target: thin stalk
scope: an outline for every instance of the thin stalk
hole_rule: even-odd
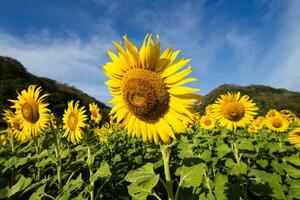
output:
[[[9,141],[11,146],[12,156],[15,156],[15,150],[14,143],[14,139],[12,134],[10,134]],[[14,185],[15,173],[14,175],[15,171],[15,162],[13,166],[12,165],[11,174],[11,179],[10,184],[11,186]]]
[[[174,199],[173,195],[173,191],[172,182],[171,178],[169,165],[170,151],[166,145],[161,145],[160,148],[162,155],[163,162],[165,175],[167,190],[168,196],[168,200],[172,200]]]
[[[40,178],[40,160],[39,156],[40,150],[39,138],[35,138],[34,141],[35,139],[35,148],[37,156],[37,161],[36,165],[37,169],[37,179],[39,182]]]
[[[90,187],[90,200],[94,200],[94,186],[93,171],[93,167],[92,169],[93,163],[93,159],[91,153],[91,151],[89,145],[87,147],[87,164],[89,169],[89,173]]]
[[[56,143],[55,148],[56,146],[55,151],[56,159],[57,175],[59,188],[60,190],[62,186],[61,175],[61,162],[60,147],[60,138],[59,131],[55,132],[56,134],[56,141],[55,145]]]

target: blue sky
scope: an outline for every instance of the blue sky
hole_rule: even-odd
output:
[[[113,48],[111,41],[121,41],[124,33],[139,47],[146,33],[159,34],[163,48],[172,45],[173,49],[182,49],[180,56],[192,59],[191,64],[194,70],[192,75],[200,80],[195,86],[201,88],[201,94],[205,94],[216,87],[224,83],[230,83],[243,85],[260,84],[300,91],[300,0],[253,0],[245,1],[237,0],[177,1],[163,0],[159,1],[123,0],[41,0],[17,0],[13,1],[3,0],[0,5],[0,55],[13,57],[22,62],[30,72],[37,75],[51,78],[78,88],[102,101],[106,102],[111,98],[104,83],[106,79],[101,66],[108,61],[107,48]]]

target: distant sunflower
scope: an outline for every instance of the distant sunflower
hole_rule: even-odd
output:
[[[212,130],[215,126],[215,120],[211,117],[207,115],[203,116],[202,116],[200,120],[200,127],[206,130]]]
[[[247,132],[253,133],[257,133],[258,131],[258,130],[255,126],[251,125],[250,125],[247,130],[249,131]]]
[[[281,113],[278,112],[280,111],[274,110],[276,109],[272,109],[268,111],[266,115],[266,119],[267,118],[273,117]]]
[[[264,125],[264,121],[265,121],[263,117],[259,116],[261,117],[256,118],[252,123],[252,126],[256,128],[258,130],[262,129]]]
[[[228,92],[227,94],[223,95],[217,100],[215,104],[212,105],[213,109],[213,113],[212,114],[215,119],[219,122],[220,126],[226,127],[229,130],[236,130],[237,127],[245,127],[252,122],[253,118],[257,113],[255,112],[259,109],[258,108],[254,102],[252,101],[254,100],[249,100],[249,96],[245,95],[241,97],[240,92],[236,93],[232,93]]]
[[[42,91],[41,87],[37,87],[36,85],[29,85],[28,90],[24,90],[17,96],[18,100],[9,100],[15,104],[10,107],[16,109],[16,118],[20,124],[24,134],[27,134],[28,138],[42,134],[46,127],[49,120],[49,116],[50,110],[46,107],[50,104],[45,103],[45,98],[49,95],[47,94],[40,96],[41,91]]]
[[[72,142],[74,144],[78,143],[82,138],[82,128],[86,127],[85,121],[87,120],[87,115],[86,117],[84,107],[79,107],[79,101],[76,102],[74,106],[72,101],[71,100],[68,104],[68,109],[64,111],[63,122],[64,123],[63,127],[65,131],[63,137],[67,137],[68,141]]]
[[[102,117],[100,113],[100,110],[97,104],[93,103],[90,103],[89,105],[89,109],[91,116],[91,120],[96,121],[94,122],[98,124],[100,121]]]
[[[205,109],[205,114],[208,115],[212,115],[213,107],[211,104],[209,105],[207,105]]]
[[[158,35],[156,43],[151,39],[151,35],[146,35],[144,41],[140,50],[129,41],[126,36],[123,37],[125,42],[125,48],[114,42],[118,55],[109,50],[108,53],[112,61],[107,63],[103,67],[106,75],[111,79],[106,82],[113,97],[111,103],[115,105],[110,112],[114,119],[132,135],[138,137],[142,137],[143,141],[153,141],[157,144],[161,141],[167,144],[171,138],[176,139],[174,132],[186,132],[188,124],[192,123],[194,118],[193,103],[199,96],[192,93],[199,91],[197,89],[183,86],[184,84],[198,80],[194,78],[185,77],[193,71],[190,65],[186,69],[179,71],[191,60],[183,58],[176,60],[179,51],[173,52],[169,46],[162,54]]]
[[[288,110],[281,110],[280,113],[289,123],[292,123],[296,121],[296,116],[292,111]]]
[[[289,122],[279,113],[280,114],[276,114],[274,117],[270,117],[266,119],[266,126],[271,130],[277,132],[284,132],[288,129],[289,125]]]
[[[6,145],[7,141],[6,137],[3,133],[0,137],[0,142],[3,146]]]
[[[4,112],[4,119],[8,124],[10,128],[8,129],[10,130],[9,132],[13,134],[18,140],[25,141],[29,139],[30,137],[30,136],[29,132],[26,132],[22,131],[22,128],[20,123],[17,119],[15,114],[10,110],[9,109],[5,109]]]
[[[296,148],[300,150],[300,128],[295,128],[297,129],[292,130],[289,134],[288,138],[290,143],[294,145]]]

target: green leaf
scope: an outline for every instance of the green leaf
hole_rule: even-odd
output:
[[[7,193],[7,197],[10,197],[17,193],[22,191],[28,187],[32,181],[32,179],[30,178],[26,178],[22,175],[16,184],[12,186],[12,187],[8,189]]]
[[[257,160],[256,163],[263,168],[266,168],[268,165],[268,160],[267,160],[259,159],[261,160]]]
[[[216,148],[218,154],[218,158],[221,158],[228,154],[230,151],[231,153],[231,149],[227,147],[229,146],[225,144],[223,144],[219,146]]]
[[[300,180],[292,180],[290,184],[291,184],[290,191],[291,196],[296,199],[300,199]]]
[[[46,186],[46,184],[45,184],[41,186],[30,196],[29,200],[38,200],[42,199],[44,192],[44,190]]]
[[[195,155],[193,151],[193,145],[185,142],[181,142],[181,144],[180,142],[178,146],[179,152],[179,154],[178,155],[180,159],[195,157]]]
[[[297,166],[300,166],[300,158],[298,156],[294,155],[291,156],[286,158],[286,161],[293,164]]]
[[[227,188],[226,184],[228,184],[228,178],[227,176],[220,173],[217,173],[216,175],[215,184],[214,193],[217,200],[226,200],[227,198],[225,192]]]
[[[101,164],[100,168],[97,169],[99,170],[95,171],[97,172],[93,174],[93,180],[96,181],[100,178],[102,178],[110,176],[111,174],[109,166],[107,163],[108,162],[103,161]]]
[[[286,173],[290,176],[294,178],[300,178],[300,170],[290,165],[285,162],[283,162],[282,165],[283,168]]]
[[[251,182],[250,188],[250,192],[251,191],[257,195],[262,196],[269,196],[278,199],[286,199],[286,197],[284,193],[284,187],[282,184],[281,176],[274,173],[273,174],[265,172],[266,171],[256,170],[254,169],[249,172],[248,176],[254,176],[255,180]]]
[[[153,168],[153,164],[151,163],[147,163],[147,164],[135,170],[132,170],[126,175],[125,180],[131,183],[128,187],[129,194],[135,199],[143,200],[147,198],[147,196],[151,194],[152,193],[152,189],[156,186],[159,180],[159,175],[156,175]]]
[[[192,187],[197,187],[201,184],[202,180],[202,177],[205,171],[204,166],[205,168],[205,164],[201,163],[202,164],[197,164],[190,167],[183,166],[177,169],[176,171],[176,175],[179,176],[180,176],[180,183],[179,183],[181,187],[187,187],[185,188]]]

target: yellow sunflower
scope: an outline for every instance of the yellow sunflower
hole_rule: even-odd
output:
[[[22,131],[21,125],[19,121],[17,120],[16,116],[11,110],[7,109],[5,109],[4,112],[4,118],[3,118],[8,124],[10,128],[9,127],[9,132],[13,134],[18,140],[25,141],[29,139],[30,137],[30,136],[29,132],[26,132]]]
[[[89,105],[89,109],[91,116],[91,120],[92,120],[96,123],[98,124],[100,121],[102,117],[100,113],[100,110],[97,104],[93,103],[90,103]]]
[[[84,107],[79,107],[79,101],[77,101],[73,106],[73,101],[70,101],[68,104],[68,108],[69,109],[65,110],[63,118],[63,127],[65,131],[63,137],[67,137],[67,140],[73,143],[74,144],[78,143],[82,138],[82,128],[86,127],[85,121],[87,120],[87,115],[86,117]]]
[[[266,115],[266,118],[274,117],[275,116],[279,114],[280,114],[277,110],[273,109],[272,109],[268,111]]]
[[[192,93],[199,91],[197,89],[183,86],[184,84],[198,80],[194,78],[185,77],[193,71],[190,65],[185,70],[180,70],[191,60],[183,58],[175,60],[180,51],[172,51],[169,46],[162,54],[158,35],[156,43],[151,39],[151,35],[146,35],[142,46],[139,51],[124,35],[125,48],[114,42],[118,55],[109,50],[108,53],[112,61],[107,63],[103,67],[106,75],[111,79],[106,82],[113,97],[111,102],[114,106],[111,111],[111,115],[132,135],[138,137],[142,137],[144,141],[153,141],[157,144],[161,141],[167,144],[171,138],[175,139],[175,132],[185,132],[188,125],[193,122],[193,103],[199,96]]]
[[[207,105],[205,109],[205,114],[210,116],[211,114],[212,116],[213,106],[211,105]]]
[[[3,133],[0,137],[1,144],[4,146],[6,145],[7,141],[6,137]]]
[[[217,100],[215,104],[212,105],[213,109],[212,110],[212,116],[218,121],[221,126],[225,127],[229,130],[236,130],[237,127],[245,127],[253,121],[253,117],[258,113],[255,112],[259,109],[258,108],[254,102],[252,101],[254,100],[249,100],[249,96],[245,95],[241,97],[240,92],[236,93],[232,93],[228,92],[227,94],[223,95]]]
[[[215,120],[211,117],[207,115],[203,116],[202,116],[200,120],[200,127],[206,130],[212,130],[215,126]]]
[[[257,133],[258,131],[258,130],[255,126],[251,125],[252,126],[249,126],[247,130],[249,131],[247,132],[253,133]]]
[[[288,110],[281,110],[280,113],[289,123],[292,123],[296,121],[296,116],[292,111]]]
[[[300,128],[297,128],[293,130],[289,133],[289,137],[288,138],[290,143],[294,145],[296,148],[300,150]]]
[[[263,128],[264,124],[264,120],[265,121],[263,117],[259,116],[261,117],[256,118],[252,123],[252,125],[256,130],[257,128],[257,131]]]
[[[275,117],[270,117],[266,119],[266,126],[271,130],[277,132],[284,132],[288,129],[289,125],[288,121],[279,113],[274,116]]]
[[[45,103],[45,97],[49,95],[47,94],[40,96],[41,91],[42,91],[41,87],[37,87],[36,85],[29,85],[28,90],[24,90],[17,96],[18,100],[9,100],[15,104],[10,107],[16,109],[15,114],[16,112],[16,118],[20,124],[24,134],[27,134],[28,138],[42,134],[46,127],[49,120],[49,116],[50,110],[46,107],[50,104]]]

